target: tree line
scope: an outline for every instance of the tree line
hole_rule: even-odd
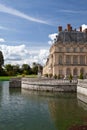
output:
[[[10,76],[23,75],[21,74],[25,75],[29,75],[33,74],[37,75],[39,71],[41,73],[43,68],[42,65],[39,64],[34,62],[32,65],[32,67],[28,64],[23,64],[22,66],[18,65],[14,65],[8,64],[4,65],[4,59],[3,54],[0,50],[0,76]]]

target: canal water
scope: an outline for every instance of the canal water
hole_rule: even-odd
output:
[[[68,129],[74,126],[85,125],[87,125],[87,104],[84,103],[77,99],[77,95],[74,93],[59,93],[41,92],[35,92],[17,89],[9,89],[9,82],[7,81],[3,82],[0,82],[0,130],[70,130]]]

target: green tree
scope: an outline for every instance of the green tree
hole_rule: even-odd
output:
[[[4,75],[5,72],[4,71],[2,67],[4,64],[4,59],[2,51],[0,51],[0,76]]]
[[[13,65],[13,70],[15,75],[17,75],[21,73],[20,67],[17,63],[17,65]]]
[[[4,64],[4,59],[2,51],[0,51],[0,67],[1,69]]]
[[[14,76],[15,75],[13,67],[14,66],[10,64],[6,64],[4,67],[7,74],[7,75],[12,76]]]
[[[13,65],[9,64],[7,64],[4,66],[6,71],[13,71]]]
[[[33,61],[32,68],[32,73],[35,74],[42,73],[43,67],[41,64],[34,62]]]
[[[23,64],[22,67],[22,73],[25,73],[25,71],[27,75],[30,74],[31,74],[31,67],[27,64]]]
[[[38,64],[35,62],[33,62],[32,67],[32,73],[34,74],[38,74]]]

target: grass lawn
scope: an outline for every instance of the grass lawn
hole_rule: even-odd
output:
[[[20,77],[24,77],[35,78],[38,76],[36,75],[28,75],[22,76],[24,75],[19,75],[17,76],[0,76],[0,81],[8,81],[12,78]]]
[[[9,81],[11,77],[12,79],[12,76],[11,76],[0,76],[0,81]]]

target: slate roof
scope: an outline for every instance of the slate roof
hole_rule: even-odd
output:
[[[78,43],[83,43],[87,42],[87,33],[86,32],[74,31],[63,31],[58,33],[60,34],[57,36],[57,42],[59,42],[59,41],[64,43],[68,42],[66,43],[72,42],[76,43],[80,42]]]

